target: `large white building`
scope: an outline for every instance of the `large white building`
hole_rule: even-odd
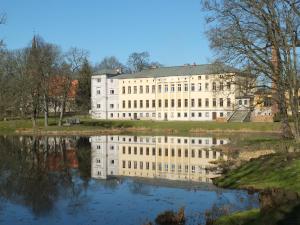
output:
[[[237,111],[244,111],[239,117],[244,120],[249,114],[252,97],[244,93],[238,85],[238,80],[246,81],[236,69],[226,66],[221,67],[213,64],[208,64],[204,65],[194,65],[154,68],[148,69],[137,73],[129,74],[121,74],[116,71],[101,71],[92,76],[91,85],[91,112],[92,118],[99,119],[126,120],[130,119],[153,120],[181,120],[185,121],[190,120],[200,121],[215,120],[226,120],[231,117]]]

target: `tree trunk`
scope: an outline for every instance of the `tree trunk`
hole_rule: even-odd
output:
[[[65,96],[62,98],[61,105],[60,114],[58,126],[62,126],[62,122],[64,114],[65,108],[66,97]]]
[[[48,119],[49,115],[48,108],[48,99],[46,95],[44,93],[43,101],[44,99],[44,127],[48,127]]]

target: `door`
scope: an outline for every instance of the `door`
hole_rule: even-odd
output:
[[[216,120],[217,116],[217,114],[218,113],[214,112],[212,114],[212,119],[215,120]]]
[[[134,113],[134,120],[137,120],[137,113]]]

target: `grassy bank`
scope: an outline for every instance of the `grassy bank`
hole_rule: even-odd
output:
[[[284,153],[265,156],[252,160],[214,180],[214,183],[219,186],[226,188],[236,188],[262,190],[269,189],[280,189],[285,190],[288,192],[295,192],[300,194],[300,153]],[[270,210],[266,213],[262,213],[261,211],[256,209],[243,212],[239,212],[231,215],[224,216],[218,219],[214,224],[218,225],[237,224],[265,224],[265,222],[269,220],[269,224],[275,224],[281,220],[294,220],[295,216],[294,214],[295,208],[300,206],[292,206],[294,205],[287,202],[275,208]],[[291,201],[295,204],[297,202]]]
[[[185,122],[177,121],[126,121],[113,121],[95,120],[91,119],[87,116],[80,116],[81,124],[78,125],[58,127],[56,118],[50,118],[48,128],[44,128],[43,123],[43,119],[38,119],[38,131],[44,133],[58,132],[64,133],[71,132],[86,132],[88,133],[108,131],[112,130],[115,132],[131,132],[137,131],[165,133],[189,134],[212,131],[217,132],[278,132],[280,123],[230,123],[208,122],[195,122],[189,121]],[[4,134],[8,133],[12,134],[17,132],[22,133],[28,133],[33,132],[31,120],[12,120],[10,121],[0,121],[0,133]]]

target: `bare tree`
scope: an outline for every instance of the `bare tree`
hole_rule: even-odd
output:
[[[300,138],[299,115],[298,107],[299,103],[298,93],[299,89],[299,79],[297,71],[298,58],[296,49],[297,45],[297,37],[299,24],[299,1],[263,0],[259,1],[253,0],[240,1],[236,0],[203,0],[202,2],[207,14],[207,22],[209,25],[208,35],[212,48],[216,51],[219,61],[232,64],[240,68],[246,68],[257,78],[257,86],[262,86],[269,89],[273,94],[273,99],[281,119],[282,136],[286,138]],[[292,129],[288,121],[288,108],[292,111],[294,129]]]
[[[109,57],[105,57],[100,63],[95,66],[95,69],[96,71],[99,70],[111,69],[109,70],[123,69],[121,70],[125,69],[125,67],[115,56],[111,56]]]
[[[139,53],[135,52],[129,56],[128,61],[127,63],[132,72],[139,72],[143,70],[144,69],[148,68],[149,65],[150,55],[148,52],[143,52]]]

